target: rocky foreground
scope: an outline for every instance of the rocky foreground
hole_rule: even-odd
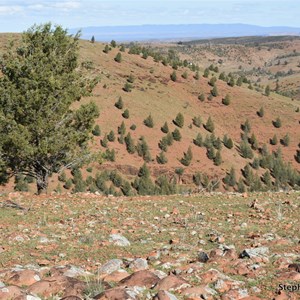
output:
[[[41,299],[147,299],[163,300],[191,299],[220,299],[225,300],[250,299],[300,299],[300,248],[299,223],[300,193],[288,193],[241,195],[237,194],[159,197],[148,197],[127,199],[102,197],[86,194],[76,195],[35,197],[24,194],[15,194],[3,195],[0,200],[0,299],[36,300]]]

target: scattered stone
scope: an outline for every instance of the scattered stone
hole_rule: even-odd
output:
[[[136,298],[131,297],[126,288],[114,288],[105,291],[94,297],[93,299],[104,300],[116,300],[120,299],[132,300],[136,300]]]
[[[127,238],[126,238],[123,236],[119,234],[111,234],[109,240],[109,242],[111,242],[115,245],[122,247],[130,246],[131,245]]]
[[[118,282],[131,275],[126,271],[121,269],[116,271],[115,271],[107,275],[103,278],[104,282]]]
[[[209,256],[204,251],[200,251],[198,254],[198,261],[204,263],[205,263],[209,260]]]
[[[176,296],[167,291],[162,290],[157,293],[157,295],[152,299],[155,300],[178,300]]]
[[[148,269],[148,265],[147,260],[146,260],[142,258],[138,258],[136,259],[130,263],[129,268],[135,271],[144,270]]]
[[[129,286],[138,286],[143,287],[150,288],[159,282],[160,278],[153,273],[147,270],[141,270],[143,271],[138,271],[129,276],[119,282],[123,286],[131,287]]]
[[[118,259],[112,259],[100,267],[98,271],[100,275],[101,274],[110,274],[121,269],[122,264],[123,264],[122,260]]]
[[[24,294],[24,292],[19,287],[15,286],[8,286],[0,289],[0,299],[3,300],[9,300],[17,298],[19,296],[25,295]]]
[[[267,256],[269,252],[269,248],[267,247],[258,247],[256,248],[251,248],[243,250],[244,251],[240,254],[240,258],[250,258],[261,257],[265,257]]]
[[[41,280],[40,274],[38,272],[31,270],[23,270],[16,272],[16,271],[12,273],[12,275],[9,279],[8,277],[7,283],[11,285],[22,286],[29,286]]]
[[[92,275],[92,273],[84,271],[83,269],[75,266],[71,265],[69,269],[62,274],[65,276],[72,277],[76,278],[74,277],[84,276],[88,276]]]
[[[190,287],[190,284],[189,284],[183,279],[179,277],[172,275],[170,275],[159,281],[156,287],[159,290],[165,290],[169,291],[170,290],[174,291],[185,288]]]
[[[295,263],[288,265],[288,268],[300,273],[300,264],[298,263]]]

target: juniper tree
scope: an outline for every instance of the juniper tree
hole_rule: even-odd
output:
[[[147,127],[152,128],[154,127],[154,124],[153,119],[151,113],[144,121],[144,123]]]
[[[115,103],[115,107],[119,109],[123,109],[124,105],[124,103],[121,96],[120,96],[117,102]]]
[[[53,27],[48,23],[43,25],[32,27],[22,35],[22,40],[18,48],[11,46],[5,54],[0,59],[0,70],[2,74],[0,81],[0,159],[4,164],[7,175],[12,176],[19,173],[33,176],[36,180],[38,195],[47,191],[49,176],[53,173],[59,173],[64,169],[83,162],[88,156],[88,143],[95,119],[99,114],[97,106],[93,103],[81,105],[77,110],[73,108],[72,104],[91,91],[97,80],[86,80],[80,71],[78,61],[78,48],[79,33],[72,37],[60,26]]]
[[[168,125],[166,121],[162,127],[161,126],[161,131],[164,133],[168,133],[169,131]]]
[[[206,126],[204,126],[207,131],[212,132],[214,131],[214,124],[210,116],[209,117],[205,125]]]
[[[182,113],[178,113],[176,117],[173,122],[174,122],[174,124],[181,128],[183,127],[184,123],[184,117]]]

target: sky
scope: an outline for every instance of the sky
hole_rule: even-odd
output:
[[[200,24],[204,23],[217,24],[239,23],[266,26],[281,26],[300,27],[300,0],[195,0],[103,0],[16,0],[0,0],[0,32],[23,32],[33,25],[48,22],[55,24],[61,25],[65,28],[80,28],[92,26],[140,25],[147,24]]]

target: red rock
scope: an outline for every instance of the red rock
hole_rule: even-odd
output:
[[[35,271],[31,270],[21,270],[23,271],[13,272],[12,272],[11,276],[7,281],[7,283],[11,285],[22,286],[29,286],[41,280],[41,277],[39,273]]]
[[[174,296],[169,293],[169,292],[161,290],[162,291],[159,291],[155,297],[154,296],[153,300],[170,300],[174,299]]]
[[[0,299],[3,300],[9,300],[14,299],[20,296],[24,295],[24,293],[19,287],[15,286],[8,286],[6,287],[0,288]]]
[[[103,281],[108,282],[119,282],[130,275],[129,273],[125,271],[124,271],[119,270],[115,271],[108,275],[103,278]]]
[[[147,270],[141,270],[143,271],[138,271],[120,281],[120,284],[123,286],[138,286],[142,287],[144,286],[148,288],[150,288],[159,282],[159,277]]]
[[[232,249],[228,249],[230,250],[226,250],[224,256],[225,258],[236,259],[238,258],[238,256],[236,252],[236,250]]]
[[[68,296],[60,299],[61,300],[81,300],[83,299],[77,296]]]
[[[131,297],[129,297],[131,296],[127,293],[125,288],[114,288],[105,291],[98,295],[93,298],[93,299],[104,300],[121,300],[125,299],[128,300],[135,299]]]
[[[293,281],[299,281],[300,279],[300,273],[299,273],[296,271],[292,271],[288,272],[285,272],[280,274],[279,279],[281,280],[283,280],[288,281],[286,280]]]
[[[170,275],[166,277],[159,281],[156,287],[159,290],[168,290],[166,291],[172,290],[176,290],[188,287],[191,286],[185,280],[181,278],[174,275]]]
[[[218,280],[220,276],[220,272],[219,272],[216,270],[212,269],[208,271],[200,275],[200,276],[202,279],[203,283],[207,284],[210,283],[214,282]]]
[[[187,298],[185,299],[200,299],[213,300],[214,298],[213,294],[217,293],[211,290],[211,289],[204,285],[201,286],[188,288],[182,291],[181,294]]]

